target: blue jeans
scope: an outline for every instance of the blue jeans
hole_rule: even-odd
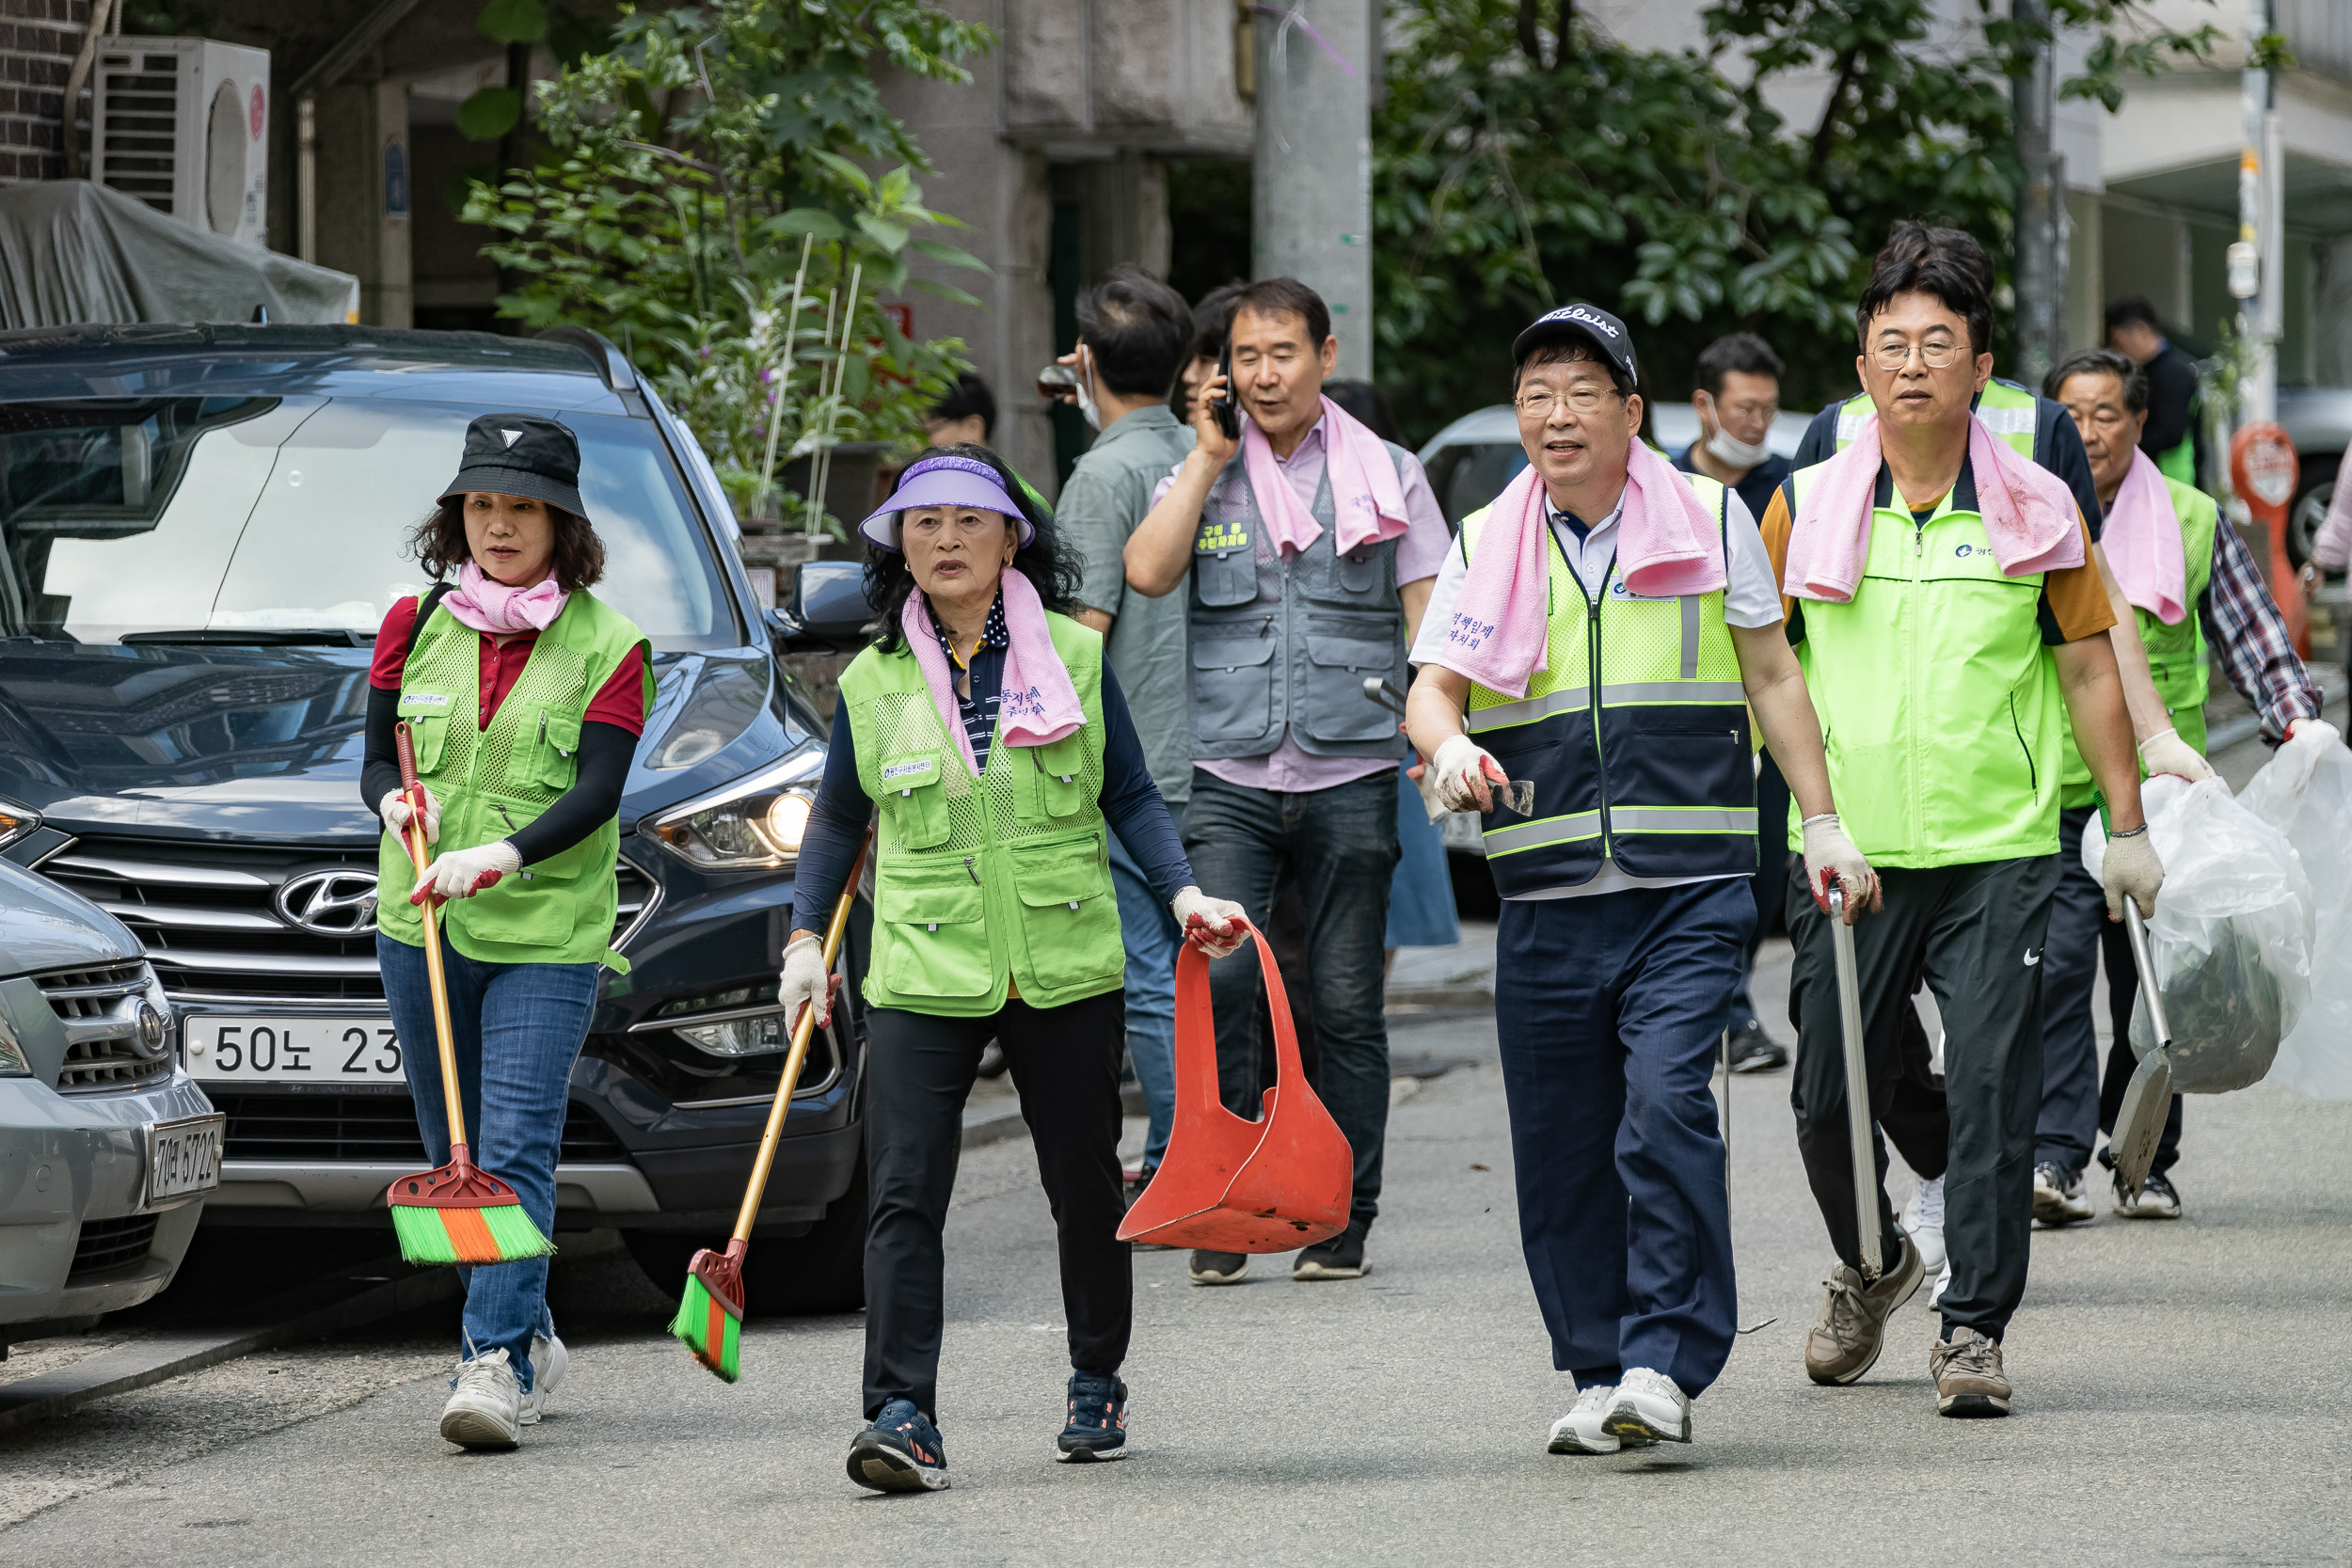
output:
[[[443,952],[462,1107],[475,1165],[511,1184],[532,1222],[550,1237],[555,1210],[555,1173],[573,1064],[581,1049],[600,986],[599,964],[498,963],[472,960],[443,942]],[[425,952],[378,933],[378,958],[422,1139],[435,1166],[449,1160],[450,1147]],[[533,1380],[528,1354],[533,1334],[553,1336],[553,1324],[545,1300],[549,1260],[544,1258],[457,1271],[467,1297],[462,1320],[466,1357],[504,1348],[526,1392]]]
[[[1361,1238],[1375,1218],[1381,1186],[1390,1075],[1384,992],[1384,950],[1390,889],[1399,853],[1396,774],[1386,768],[1367,777],[1316,791],[1287,793],[1239,787],[1198,768],[1183,823],[1184,848],[1205,893],[1241,902],[1252,923],[1264,929],[1282,887],[1295,883],[1301,899],[1317,1050],[1306,1065],[1310,1083],[1351,1146],[1355,1164],[1350,1231]],[[1253,1119],[1262,1114],[1262,1089],[1271,1080],[1272,1053],[1259,1028],[1262,989],[1258,960],[1246,949],[1211,968],[1221,1098],[1230,1111]]]
[[[1143,1164],[1147,1170],[1159,1164],[1169,1136],[1173,1112],[1174,967],[1182,937],[1168,905],[1161,900],[1116,834],[1110,837],[1109,861],[1126,953],[1124,974],[1124,1025],[1126,1049],[1147,1105],[1149,1123]],[[1169,808],[1181,823],[1183,807]]]
[[[1724,1148],[1711,1085],[1717,1042],[1725,1027],[1756,917],[1754,895],[1744,878],[1574,898],[1503,902],[1498,930],[1495,1006],[1525,1259],[1559,1370],[1573,1373],[1579,1387],[1615,1383],[1624,1368],[1648,1367],[1695,1396],[1716,1380],[1735,1341],[1736,1298]]]

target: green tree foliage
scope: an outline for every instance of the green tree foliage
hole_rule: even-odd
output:
[[[980,268],[976,258],[926,233],[957,221],[926,209],[914,173],[930,166],[903,123],[883,107],[873,76],[883,63],[931,80],[969,81],[959,62],[993,42],[987,29],[956,20],[925,0],[714,0],[696,8],[658,11],[624,5],[606,46],[535,87],[535,131],[543,145],[534,166],[471,184],[464,216],[499,231],[485,251],[521,284],[499,298],[500,312],[533,329],[563,322],[589,325],[620,342],[697,435],[739,505],[750,507],[785,462],[841,439],[909,437],[920,432],[919,416],[961,366],[959,340],[910,341],[878,300],[907,288],[910,254]],[[547,24],[534,0],[502,0],[485,9],[483,27],[503,35]],[[964,292],[916,278],[910,286],[970,303]],[[825,345],[848,343],[846,362]]]
[[[1965,228],[1983,239],[2006,276],[2017,166],[2011,149],[2011,87],[2037,36],[1979,0],[1977,27],[1954,39],[1932,0],[1720,0],[1704,10],[1705,43],[1685,51],[1633,50],[1581,20],[1570,0],[1391,0],[1386,102],[1375,120],[1375,213],[1381,379],[1393,406],[1414,435],[1503,395],[1509,338],[1542,309],[1581,297],[1615,309],[1636,325],[1655,396],[1681,397],[1695,353],[1717,335],[1744,327],[1765,335],[1790,364],[1789,404],[1814,405],[1852,387],[1851,309],[1877,245],[1894,220],[1913,216]],[[2136,0],[2052,0],[2053,24],[2099,29],[2086,74],[2064,85],[2067,95],[2120,103],[2123,78],[2206,48],[2212,30],[2185,35],[2151,24]],[[1817,120],[1792,125],[1771,105],[1772,88],[1795,77],[1833,83]],[[1995,355],[2006,354],[2006,320],[1996,329]]]

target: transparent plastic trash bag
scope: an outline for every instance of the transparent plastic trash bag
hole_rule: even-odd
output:
[[[2303,1018],[2311,997],[2313,906],[2310,883],[2285,835],[2235,800],[2219,778],[2194,783],[2166,774],[2142,784],[2142,800],[2166,879],[2147,927],[2151,958],[2172,1037],[2169,1057],[2176,1092],[2218,1093],[2244,1087],[2269,1073],[2281,1043]],[[2136,1054],[2144,1057],[2156,1047],[2143,998],[2136,1000],[2129,1036]],[[2082,859],[2094,879],[2101,874],[2106,845],[2102,822],[2094,816],[2084,835]]]
[[[2352,1100],[2352,752],[2334,736],[2324,733],[2285,742],[2238,798],[2253,814],[2283,833],[2297,854],[2315,899],[2312,1001],[2281,1043],[2268,1077],[2272,1081],[2321,1099]]]

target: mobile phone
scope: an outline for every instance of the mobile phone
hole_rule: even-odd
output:
[[[1232,348],[1229,341],[1219,356],[1217,374],[1225,379],[1224,391],[1210,400],[1211,410],[1223,435],[1230,440],[1239,439],[1241,415],[1232,395],[1231,381],[1232,371]]]

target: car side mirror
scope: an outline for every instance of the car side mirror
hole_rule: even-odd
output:
[[[858,562],[816,561],[799,566],[787,608],[775,613],[785,649],[795,652],[851,652],[863,644],[877,612],[866,596],[864,564]]]

